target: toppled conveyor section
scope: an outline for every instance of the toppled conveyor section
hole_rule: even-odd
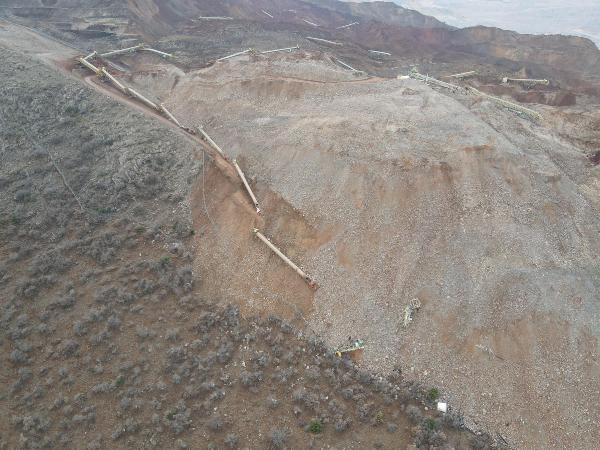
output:
[[[316,289],[317,285],[305,272],[294,263],[285,255],[267,238],[257,229],[252,230],[256,236],[263,242],[278,256],[299,275],[306,281],[311,288]]]
[[[161,103],[155,103],[137,91],[123,84],[107,71],[106,67],[98,67],[92,62],[99,54],[95,51],[84,57],[76,58],[80,64],[90,70],[100,78],[108,81],[122,93],[136,99],[152,110],[162,115],[186,132],[196,136],[194,129],[183,126],[179,120]],[[196,127],[197,131],[205,142],[217,152],[219,156],[232,165],[238,175],[258,214],[262,213],[258,201],[244,173],[235,159],[231,160],[222,149],[208,134],[202,127]],[[315,289],[318,285],[306,273],[295,264],[276,247],[261,233],[255,228],[253,233],[262,241],[289,266],[308,283],[311,288]],[[150,51],[164,57],[172,58],[173,55],[148,48],[142,44],[133,47],[107,52],[99,56],[106,57],[142,51]],[[217,62],[225,60],[248,53],[256,53],[252,48],[220,58]],[[290,52],[300,47],[298,46],[278,49],[263,52],[270,53],[285,51]]]
[[[164,52],[148,47],[144,43],[134,46],[122,49],[115,50],[100,54],[101,57],[105,58],[124,54],[131,53],[140,52],[144,51],[159,55],[164,58],[171,58],[175,57],[171,54]]]
[[[492,95],[482,92],[474,87],[470,86],[463,87],[445,82],[426,75],[422,75],[415,70],[411,70],[409,77],[423,82],[429,84],[448,89],[454,92],[472,93],[472,94],[489,99],[497,104],[526,117],[534,121],[539,121],[543,118],[538,112],[520,105]],[[472,74],[475,72],[465,72],[465,73],[453,75],[457,78],[461,78]]]

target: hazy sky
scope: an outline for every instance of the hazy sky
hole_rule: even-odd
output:
[[[600,45],[600,0],[392,0],[398,4],[435,17],[451,25],[462,27],[476,25],[493,26],[525,33],[573,34],[588,37]]]

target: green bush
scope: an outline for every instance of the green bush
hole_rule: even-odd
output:
[[[438,424],[434,419],[430,418],[429,418],[425,420],[425,425],[426,429],[430,431],[434,431],[437,429],[438,425]]]
[[[434,387],[429,390],[427,394],[427,398],[431,401],[434,402],[438,399],[440,394],[438,389]]]
[[[321,421],[317,419],[313,419],[310,423],[308,428],[309,432],[316,434],[321,433],[323,429],[323,425]]]

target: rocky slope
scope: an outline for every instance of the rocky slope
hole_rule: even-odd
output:
[[[210,291],[212,295],[227,297],[252,310],[299,310],[308,317],[309,324],[333,346],[356,334],[370,343],[362,363],[386,372],[398,365],[408,375],[443,387],[452,404],[460,405],[477,425],[500,431],[512,445],[521,448],[577,446],[584,449],[594,444],[594,407],[583,413],[579,406],[597,397],[598,355],[596,347],[600,266],[598,262],[598,167],[591,165],[584,151],[563,141],[549,123],[533,124],[487,102],[463,95],[449,96],[413,81],[357,78],[325,59],[300,54],[284,57],[242,58],[180,76],[174,89],[171,81],[140,74],[132,79],[143,90],[156,92],[176,113],[192,123],[202,121],[215,139],[251,173],[266,216],[279,218],[264,225],[266,233],[317,278],[320,287],[313,299],[291,280],[282,281],[279,266],[263,254],[247,232],[255,223],[231,214],[234,197],[224,194],[209,202],[210,220],[221,233],[198,243],[201,253],[220,255],[214,260],[199,259],[198,270],[227,275],[229,283]],[[402,328],[404,308],[415,297],[423,306],[409,329]],[[200,211],[195,223],[208,225],[209,218]],[[288,203],[295,212],[286,214],[281,202]],[[580,380],[575,384],[565,383],[565,377]],[[296,297],[286,294],[291,286]]]
[[[239,0],[190,2],[183,0],[137,0],[126,3],[89,1],[84,2],[28,0],[24,3],[10,0],[2,12],[42,26],[79,45],[94,42],[94,47],[127,45],[131,42],[165,40],[173,43],[170,51],[203,47],[192,43],[218,40],[222,52],[239,50],[241,45],[260,46],[261,41],[294,45],[300,43],[309,49],[317,46],[302,40],[304,36],[310,35],[347,43],[340,49],[340,56],[360,69],[386,76],[394,76],[400,71],[407,71],[411,65],[418,65],[421,71],[438,76],[475,69],[494,78],[496,82],[504,76],[546,78],[551,80],[553,89],[563,95],[573,95],[584,103],[589,103],[588,96],[600,97],[599,83],[600,51],[590,40],[576,37],[523,35],[495,28],[477,27],[462,29],[453,29],[431,18],[387,2],[351,3],[330,0],[324,3],[299,0]],[[197,16],[232,16],[232,23],[193,22]],[[374,58],[368,48],[393,53],[389,58]],[[359,25],[344,29],[335,29],[358,20]],[[514,99],[524,98],[515,92]],[[245,34],[247,39],[239,39],[240,34]],[[314,27],[304,20],[319,25]]]
[[[190,195],[197,185],[210,192],[216,187],[202,178],[202,159],[197,159],[198,145],[182,134],[99,93],[55,67],[47,67],[49,50],[70,56],[69,49],[57,49],[56,44],[31,45],[30,54],[43,53],[43,59],[3,48],[11,38],[18,40],[18,27],[5,32],[4,25],[0,35],[1,77],[0,102],[0,215],[0,378],[5,381],[0,389],[0,449],[70,448],[74,449],[187,448],[300,448],[327,446],[397,448],[398,443],[422,447],[447,444],[457,448],[490,446],[488,440],[463,430],[460,416],[430,414],[437,392],[428,393],[414,384],[403,382],[398,372],[385,379],[355,366],[351,361],[338,358],[316,338],[273,315],[267,318],[244,316],[224,298],[204,296],[197,289],[215,282],[193,268],[195,234],[204,235],[207,229],[193,227]]]
[[[331,349],[359,336],[368,342],[359,364],[395,377],[421,381],[441,391],[452,407],[467,413],[467,424],[501,434],[515,448],[593,448],[598,438],[598,234],[600,231],[597,51],[585,39],[527,36],[489,28],[455,29],[427,26],[427,20],[416,28],[373,19],[390,5],[372,4],[367,14],[330,1],[323,7],[297,0],[189,2],[181,0],[128,2],[126,11],[111,3],[91,3],[85,12],[59,0],[79,30],[59,28],[57,10],[38,9],[56,15],[27,20],[81,48],[105,50],[142,39],[176,55],[176,61],[163,61],[150,54],[133,54],[114,60],[114,74],[165,104],[189,127],[201,124],[246,170],[266,214],[258,218],[251,209],[239,183],[222,178],[218,167],[202,159],[196,164],[186,142],[157,135],[144,120],[139,134],[121,106],[114,113],[105,98],[74,92],[73,82],[63,91],[59,80],[20,56],[9,54],[3,96],[23,96],[23,103],[3,102],[7,166],[3,209],[15,218],[6,223],[6,242],[17,233],[17,244],[1,247],[21,272],[1,269],[10,301],[7,375],[31,380],[26,355],[49,354],[61,363],[75,341],[112,374],[91,385],[80,369],[94,361],[74,359],[77,407],[117,408],[116,398],[98,396],[110,406],[80,405],[78,393],[115,392],[145,406],[134,423],[125,421],[129,406],[116,418],[101,416],[94,430],[113,430],[116,444],[134,445],[142,435],[172,449],[177,431],[191,416],[199,426],[190,439],[228,444],[222,430],[249,439],[253,446],[266,445],[272,435],[266,424],[253,436],[250,422],[238,427],[232,396],[244,398],[244,406],[261,416],[273,413],[252,401],[255,388],[301,410],[297,417],[282,415],[281,428],[295,430],[288,439],[301,448],[308,436],[302,431],[314,418],[326,427],[322,443],[378,442],[393,447],[396,435],[360,426],[355,433],[336,435],[328,424],[381,423],[380,410],[404,430],[402,441],[414,441],[421,447],[442,441],[433,433],[439,424],[419,419],[420,429],[410,430],[400,403],[357,388],[352,384],[363,375],[349,367],[349,376],[319,346],[316,357],[296,361],[280,356],[281,339],[266,331],[270,322],[247,318],[277,313],[305,332],[316,331]],[[531,104],[543,116],[536,124],[462,90],[442,92],[412,80],[395,79],[415,64],[422,72],[440,76],[475,68],[480,76],[460,82]],[[36,54],[68,75],[82,77],[82,70],[71,71],[74,50],[57,58],[55,45],[43,40],[35,45],[2,24],[0,36],[5,46]],[[32,392],[1,397],[14,412],[13,429],[35,440],[45,431],[46,416],[33,417]],[[315,277],[321,287],[315,293],[256,240],[249,230],[259,227]],[[78,267],[35,261],[37,253],[137,261],[132,270],[90,261],[101,285]],[[24,302],[21,296],[31,293],[44,301],[71,288],[55,282],[68,273],[82,308],[61,316],[53,313],[59,306]],[[134,341],[143,344],[137,371],[117,375],[115,349]],[[26,322],[35,315],[50,328],[65,317],[82,324],[56,333],[46,348]],[[295,393],[288,386],[269,388],[240,368],[249,363],[262,379],[278,379],[282,370],[299,377],[285,380],[308,389],[318,383],[316,391]],[[550,86],[530,89],[499,84],[499,77],[514,74],[550,78]],[[188,371],[211,361],[223,344],[235,357],[210,367],[203,382],[215,383],[208,391]],[[250,47],[260,50],[301,44],[296,54],[251,54],[213,65],[214,59]],[[249,341],[238,336],[256,330],[257,352],[269,352],[269,367],[245,354]],[[345,395],[325,411],[325,405],[339,390],[359,392],[357,402],[373,402],[365,413]],[[304,337],[292,332],[282,354],[303,355]],[[404,306],[417,297],[422,305],[409,328],[403,328]],[[215,314],[218,328],[203,330],[195,321],[197,312]],[[64,209],[81,209],[75,195],[93,220],[93,228]],[[63,179],[65,194],[57,199],[42,184]],[[96,136],[113,136],[116,142],[99,140],[89,159],[80,154]],[[343,46],[323,46],[304,39],[308,34],[342,42]],[[64,161],[42,159],[44,147],[65,152]],[[232,21],[190,21],[198,15],[232,15]],[[115,297],[98,298],[116,272]],[[85,83],[118,99],[117,95],[89,76]],[[107,316],[89,320],[86,310],[104,307]],[[32,156],[24,164],[10,147],[25,148]],[[225,392],[222,413],[205,415]],[[370,14],[370,18],[342,31],[334,28]],[[351,73],[337,62],[341,59],[368,73]],[[72,95],[88,120],[79,122],[79,110],[66,103]],[[374,57],[368,49],[390,50],[391,58]],[[444,433],[460,449],[466,436]],[[125,325],[110,329],[108,319],[114,315]],[[183,406],[175,401],[190,394],[194,400]],[[131,218],[147,229],[139,237]],[[147,137],[141,148],[128,139]],[[174,385],[162,394],[163,377]],[[127,394],[118,389],[122,375],[127,385]],[[177,311],[165,319],[164,304]],[[132,328],[140,320],[150,333]],[[154,395],[162,407],[152,414]],[[30,75],[20,80],[14,67]]]
[[[342,2],[335,0],[305,0],[306,2],[335,11],[342,12],[354,17],[358,20],[371,20],[403,27],[424,28],[441,28],[450,29],[452,27],[440,21],[433,17],[425,15],[413,10],[405,8],[391,2],[382,1],[374,2]]]

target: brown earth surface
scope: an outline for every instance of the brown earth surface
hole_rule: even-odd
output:
[[[304,54],[271,58],[240,58],[179,76],[175,85],[165,76],[145,76],[149,61],[141,60],[142,73],[136,76],[133,58],[125,60],[134,69],[129,81],[161,98],[176,114],[191,123],[201,121],[212,136],[252,174],[258,198],[265,200],[268,234],[317,279],[320,287],[312,300],[287,298],[280,289],[294,281],[258,278],[253,265],[264,257],[248,230],[257,222],[241,220],[226,205],[235,200],[220,201],[220,210],[214,207],[217,229],[231,231],[206,243],[201,254],[219,255],[218,273],[227,273],[228,285],[212,295],[226,296],[259,311],[272,308],[285,315],[285,309],[308,314],[310,326],[335,346],[349,335],[362,337],[369,343],[361,363],[384,372],[399,365],[407,376],[441,386],[450,402],[465,410],[475,425],[499,431],[513,445],[524,448],[590,446],[595,438],[594,408],[583,411],[579,408],[597,395],[598,363],[595,318],[597,293],[593,274],[598,272],[595,210],[598,198],[596,179],[583,151],[564,142],[552,123],[566,123],[557,112],[545,110],[553,120],[536,126],[490,104],[459,96],[452,98],[412,81],[356,80],[323,57],[320,61]],[[403,308],[415,296],[424,305],[407,331],[401,327]],[[293,208],[293,220],[284,219],[291,211],[271,209],[272,190]],[[257,302],[264,289],[244,287],[253,279],[270,294]],[[288,269],[275,259],[277,279]],[[305,236],[308,229],[318,230],[319,239]],[[300,278],[294,292],[303,292]],[[290,76],[311,71],[312,76]],[[566,383],[565,376],[579,381]]]
[[[208,195],[207,208],[217,201],[251,221],[255,213],[230,176],[231,166],[214,156],[195,136],[166,125],[153,113],[135,106],[77,68],[66,76],[73,52],[19,27],[2,23],[0,30],[0,54],[5,64],[2,68],[1,107],[0,228],[0,347],[2,355],[0,401],[0,449],[66,448],[318,448],[409,448],[447,444],[455,448],[490,448],[490,440],[464,430],[459,415],[433,413],[435,397],[395,373],[388,379],[374,375],[335,355],[303,327],[295,327],[269,313],[265,319],[241,313],[226,299],[210,293],[217,285],[228,286],[227,273],[210,273],[200,259],[216,262],[218,255],[201,253],[208,241],[220,241],[228,231],[253,253],[262,253],[230,224],[231,211],[213,214],[221,231],[214,237],[197,204],[199,191]],[[266,210],[281,213],[281,228],[292,228],[308,247],[319,247],[320,239],[276,194],[264,195]],[[256,273],[287,293],[298,282],[266,255]],[[29,42],[17,51],[8,49],[15,42]]]
[[[366,23],[342,35],[354,43],[338,53],[313,46],[293,55],[242,57],[197,70],[188,70],[193,64],[168,64],[147,55],[120,58],[125,80],[165,104],[189,127],[202,123],[211,136],[245,168],[265,212],[256,216],[239,182],[233,176],[225,177],[207,160],[191,196],[194,225],[194,267],[205,281],[195,289],[203,296],[235,302],[246,315],[276,313],[323,336],[330,348],[343,344],[350,335],[368,342],[359,364],[385,374],[399,366],[406,377],[439,387],[452,407],[465,412],[469,426],[496,432],[515,448],[593,448],[598,439],[598,303],[598,214],[600,203],[598,168],[593,163],[598,144],[597,86],[593,74],[598,63],[597,54],[579,39],[547,41],[494,30],[398,29],[389,24]],[[551,88],[534,91],[514,87],[502,93],[521,101],[568,107],[534,106],[545,118],[537,125],[479,99],[436,91],[415,81],[353,76],[336,65],[330,56],[340,57],[380,76],[394,64],[420,63],[420,71],[443,75],[460,71],[473,61],[494,80],[502,73],[552,78]],[[315,293],[251,235],[256,225],[319,282]],[[392,43],[399,60],[380,62],[354,56],[356,51]],[[423,305],[407,330],[401,326],[405,305],[415,296]],[[160,36],[181,25],[180,17],[158,14]],[[288,23],[252,25],[276,34],[291,29]],[[186,30],[199,35],[222,25],[206,26],[186,23]],[[223,15],[249,10],[235,9],[228,3]],[[193,53],[179,49],[184,60]],[[157,41],[169,45],[169,36]]]

